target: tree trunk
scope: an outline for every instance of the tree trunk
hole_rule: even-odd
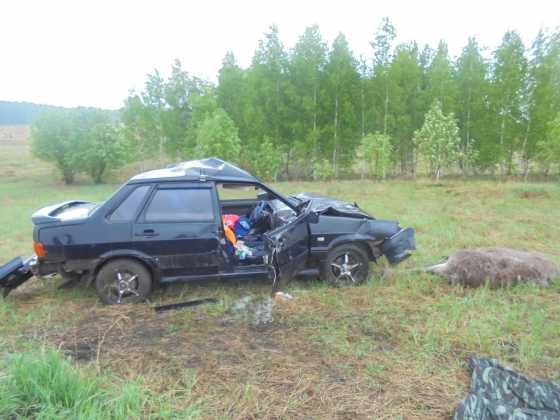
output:
[[[337,93],[335,98],[334,121],[334,144],[332,162],[333,168],[333,172],[336,179],[338,176],[337,158],[338,138],[338,115],[339,99]]]
[[[513,171],[513,161],[514,149],[514,145],[513,140],[510,144],[508,155],[507,168],[507,175],[510,176],[512,175]]]
[[[313,103],[314,110],[313,111],[313,131],[316,131],[317,127],[317,86],[314,86]]]
[[[365,135],[365,103],[363,83],[361,85],[361,137],[363,138]]]
[[[403,141],[401,141],[400,144],[401,165],[401,175],[406,173],[406,161],[407,157],[406,155],[406,151],[404,147]]]
[[[275,100],[276,116],[274,116],[275,126],[275,143],[276,145],[280,144],[279,140],[280,136],[280,128],[278,122],[278,117],[280,106],[280,81],[278,78],[276,81],[276,95]]]
[[[313,155],[309,163],[313,169],[313,165],[316,161],[319,154],[319,148],[318,139],[316,134],[317,126],[317,87],[315,84],[313,91],[313,122],[312,120],[313,126],[313,152],[312,150]]]
[[[417,166],[418,156],[419,152],[418,152],[417,148],[414,148],[412,154],[412,175],[413,179],[416,179],[417,173]]]
[[[503,149],[504,147],[505,126],[506,116],[505,111],[503,111],[503,112],[500,131],[500,151],[499,149],[500,157],[500,162],[502,169],[502,175],[504,175],[505,170],[504,163],[502,160]]]
[[[468,100],[467,111],[466,134],[466,140],[464,154],[463,172],[465,176],[468,175],[470,160],[469,162],[470,156],[469,157],[470,143],[470,132],[471,110],[471,95],[472,93],[469,87]]]
[[[163,136],[160,135],[159,140],[159,155],[160,165],[162,165],[163,167],[164,159],[164,140]]]
[[[159,143],[158,147],[160,164],[162,167],[164,163],[164,149],[165,137],[163,129],[162,116],[162,110],[163,106],[160,101],[158,104],[158,110],[156,123],[157,129],[159,136],[158,141],[159,139]]]
[[[387,82],[386,81],[385,90],[385,95],[384,114],[384,128],[383,130],[384,134],[387,134],[388,126],[388,115],[389,95],[389,91]]]
[[[525,182],[527,182],[529,171],[529,156],[527,146],[530,129],[531,120],[529,117],[527,124],[527,126],[523,142],[522,148],[522,152],[524,160],[524,167],[523,178]]]
[[[98,167],[94,168],[92,171],[92,177],[95,184],[99,184],[102,182],[102,178],[105,171],[106,165],[105,163],[100,163]]]
[[[291,148],[288,148],[287,152],[286,153],[286,163],[285,165],[286,177],[289,181],[290,177],[289,172],[290,168],[291,152]]]
[[[66,185],[67,184],[68,185],[73,184],[74,180],[74,171],[68,168],[64,168],[62,171],[63,173],[63,179]]]

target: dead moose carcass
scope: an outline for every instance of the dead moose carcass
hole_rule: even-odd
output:
[[[479,287],[487,284],[494,288],[511,286],[521,283],[534,283],[540,286],[547,286],[556,278],[560,278],[560,267],[544,255],[540,253],[499,247],[485,247],[458,251],[450,257],[446,262],[429,267],[426,271],[446,278],[452,284],[459,284],[469,287]]]

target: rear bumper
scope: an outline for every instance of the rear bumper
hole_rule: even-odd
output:
[[[410,256],[409,250],[410,251],[416,250],[415,237],[415,232],[413,228],[400,229],[401,230],[382,243],[382,251],[391,264],[398,264]]]
[[[58,272],[59,264],[57,263],[47,263],[36,260],[30,266],[32,272],[34,276],[38,277],[49,276]]]
[[[6,264],[0,267],[0,288],[5,296],[11,291],[32,277],[33,275],[32,267],[37,264],[37,257],[33,255],[24,260],[20,257],[16,257]]]

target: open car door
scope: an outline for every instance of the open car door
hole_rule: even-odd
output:
[[[267,250],[269,264],[274,271],[273,278],[273,291],[277,290],[283,286],[305,267],[309,253],[309,243],[310,237],[309,222],[318,216],[310,211],[309,203],[304,210],[292,221],[272,231],[265,233],[266,250]]]

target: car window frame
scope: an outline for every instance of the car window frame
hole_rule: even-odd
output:
[[[187,223],[192,224],[214,224],[218,222],[217,209],[219,205],[217,201],[215,186],[211,183],[187,183],[181,182],[179,183],[171,182],[161,183],[155,184],[150,193],[148,199],[144,204],[142,210],[136,219],[135,224],[147,225],[162,224],[183,224]],[[146,213],[154,198],[158,190],[168,190],[170,189],[174,190],[181,189],[205,189],[210,190],[212,210],[212,219],[206,220],[186,220],[164,221],[146,221]]]
[[[288,200],[288,199],[265,184],[261,182],[247,181],[239,181],[217,180],[216,183],[221,184],[229,183],[238,184],[244,184],[248,186],[255,186],[270,194],[275,198],[287,205],[291,209],[295,211],[298,215],[303,211]],[[215,188],[215,193],[217,197],[219,204],[219,193],[217,188]],[[223,201],[231,201],[233,200],[226,199]]]
[[[260,190],[260,193],[264,193],[271,194],[267,189],[263,188],[261,184],[252,182],[239,182],[225,181],[219,180],[215,181],[215,185],[216,193],[220,202],[224,201],[227,202],[240,202],[240,203],[252,201],[259,201],[257,193],[254,198],[249,197],[247,198],[223,198],[220,194],[221,190],[223,189],[223,185],[227,184],[231,184],[238,185],[242,187],[254,188]]]
[[[116,203],[111,206],[110,210],[105,213],[104,218],[107,223],[112,224],[124,224],[135,223],[143,211],[154,190],[155,185],[150,183],[143,183],[139,184],[132,184],[133,188],[132,188],[121,198]],[[118,208],[129,198],[131,194],[139,188],[148,186],[148,190],[143,198],[135,213],[131,219],[126,221],[120,220],[111,220],[111,217]]]

